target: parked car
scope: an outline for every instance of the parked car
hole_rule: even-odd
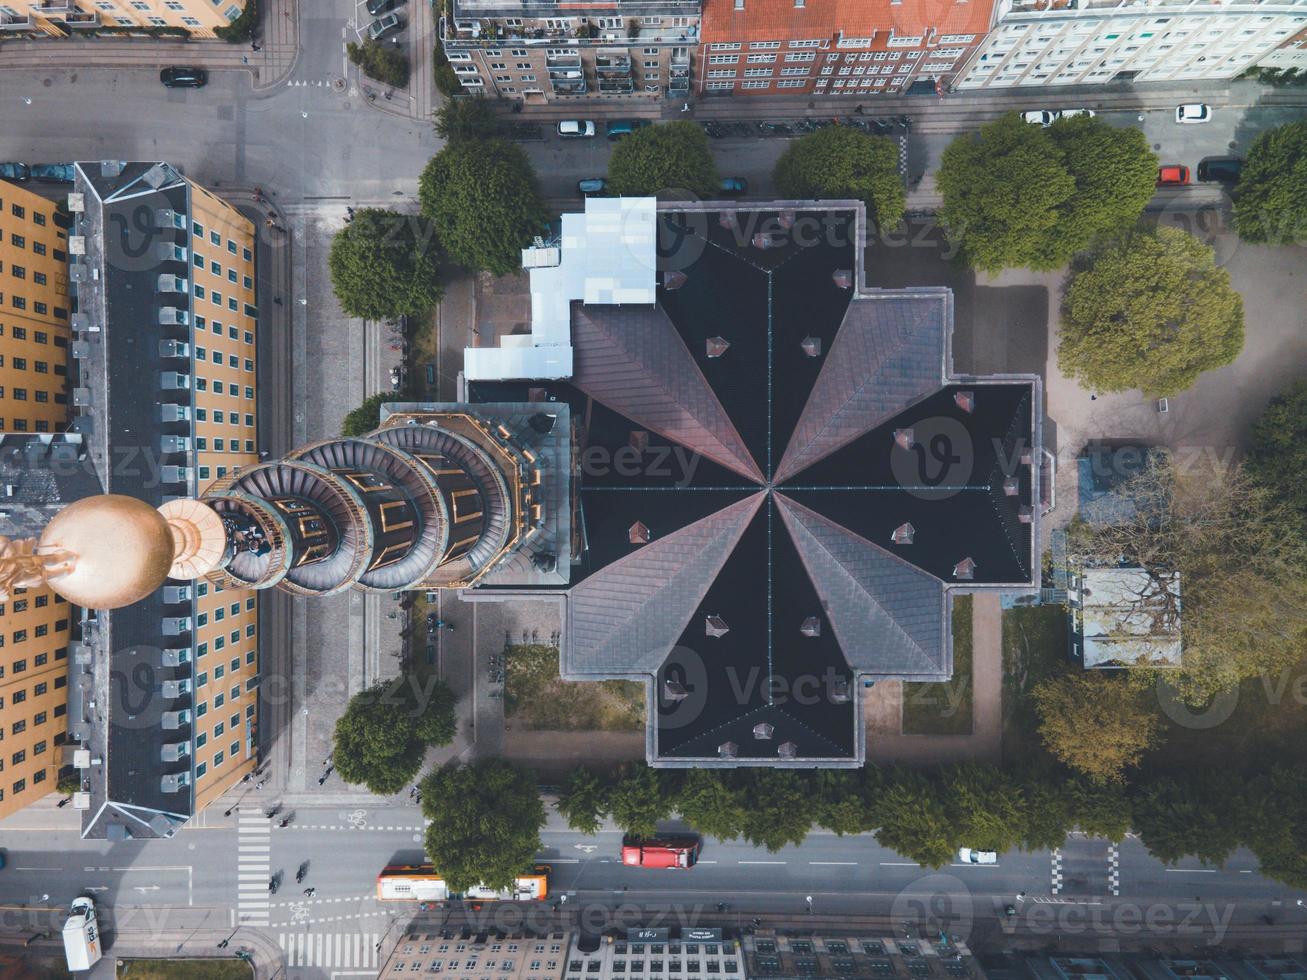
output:
[[[1193,103],[1191,104],[1183,104],[1177,107],[1175,115],[1176,122],[1180,124],[1193,124],[1210,122],[1212,115],[1210,106],[1202,103]]]
[[[1241,175],[1243,160],[1239,158],[1227,157],[1215,157],[1201,160],[1197,168],[1197,181],[1205,182],[1237,183]]]
[[[1160,167],[1157,182],[1158,186],[1182,186],[1190,183],[1190,169],[1182,165],[1167,165]]]
[[[393,11],[407,2],[407,0],[367,0],[366,7],[368,13],[374,17]]]
[[[74,165],[69,163],[62,164],[33,164],[30,169],[32,178],[41,183],[74,183]]]
[[[736,176],[734,177],[727,177],[722,179],[719,186],[719,192],[724,195],[729,196],[741,195],[747,193],[748,187],[748,183],[747,178]]]
[[[1073,108],[1056,111],[1056,117],[1059,119],[1065,118],[1084,117],[1093,118],[1096,114],[1093,110],[1086,108]]]
[[[160,71],[160,81],[165,87],[174,88],[197,88],[204,87],[207,83],[207,72],[204,68],[173,66],[165,68]]]
[[[611,140],[616,140],[633,133],[637,130],[650,124],[649,120],[641,119],[620,119],[618,120],[610,120],[606,125],[606,137]]]
[[[992,851],[975,850],[964,847],[958,850],[957,855],[959,863],[985,865],[997,864],[998,857],[996,852]]]
[[[30,169],[27,165],[15,162],[10,162],[6,163],[0,163],[0,178],[14,182],[25,182],[30,179],[31,174]]]
[[[391,35],[396,34],[405,28],[405,21],[397,13],[389,13],[372,21],[368,29],[368,36],[374,41],[379,41]]]
[[[1054,122],[1057,117],[1054,113],[1048,110],[1034,110],[1022,112],[1022,119],[1027,123],[1040,125],[1044,127],[1050,126]]]
[[[596,127],[594,122],[589,120],[562,120],[557,125],[557,132],[560,137],[569,138],[585,138],[594,137],[596,133]]]
[[[606,179],[602,178],[588,178],[578,181],[577,186],[578,191],[582,196],[599,195],[605,192],[607,185]]]

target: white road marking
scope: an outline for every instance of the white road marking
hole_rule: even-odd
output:
[[[749,860],[739,860],[736,864],[743,865],[784,865],[788,862],[781,861]]]
[[[810,861],[808,865],[819,866],[857,866],[859,862],[823,861]]]
[[[1166,868],[1165,871],[1173,873],[1217,873],[1217,869],[1208,869],[1204,868],[1200,869],[1192,869]]]

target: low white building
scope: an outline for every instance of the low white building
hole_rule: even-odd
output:
[[[1177,0],[997,0],[990,32],[954,83],[955,90],[1026,86],[1037,87],[1096,84],[1125,80],[1155,82],[1232,78],[1265,59],[1307,28],[1306,0],[1272,0],[1245,2]]]

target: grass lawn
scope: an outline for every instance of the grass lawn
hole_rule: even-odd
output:
[[[537,730],[558,731],[632,731],[642,729],[645,713],[644,685],[631,681],[564,682],[559,677],[557,647],[540,644],[508,646],[504,705],[506,717],[516,726]]]
[[[1068,659],[1067,610],[1059,605],[1008,608],[1002,612],[1003,692],[1003,757],[1010,761],[1043,750],[1038,730],[1038,717],[1028,693],[1041,681],[1078,667]]]
[[[959,595],[954,600],[952,619],[953,647],[953,676],[950,681],[933,683],[904,683],[903,688],[902,730],[904,734],[923,735],[971,734],[973,728],[972,625],[972,595]]]
[[[168,960],[134,959],[121,961],[116,976],[122,980],[250,980],[254,975],[252,966],[233,957],[226,959],[190,959]]]

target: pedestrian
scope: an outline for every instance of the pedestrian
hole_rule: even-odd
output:
[[[265,221],[265,226],[269,229],[273,229],[275,225],[274,219],[272,217],[268,217]]]
[[[279,306],[283,305],[282,298],[278,296],[273,298],[274,305]]]
[[[328,775],[324,773],[320,778],[319,776],[318,784],[320,787],[324,785]]]
[[[242,56],[242,62],[244,65],[248,65],[249,61],[248,56]]]
[[[855,109],[855,114],[860,115],[864,115],[864,106],[860,103]]]
[[[250,781],[252,777],[253,773],[246,773],[241,780],[242,783],[246,783]]]
[[[331,768],[334,758],[334,753],[325,759],[323,764],[325,768]]]
[[[251,45],[253,51],[256,52],[260,51],[263,47],[256,42],[252,42]]]
[[[313,897],[316,893],[316,887],[310,887],[303,890],[305,891],[302,893],[307,897]]]

